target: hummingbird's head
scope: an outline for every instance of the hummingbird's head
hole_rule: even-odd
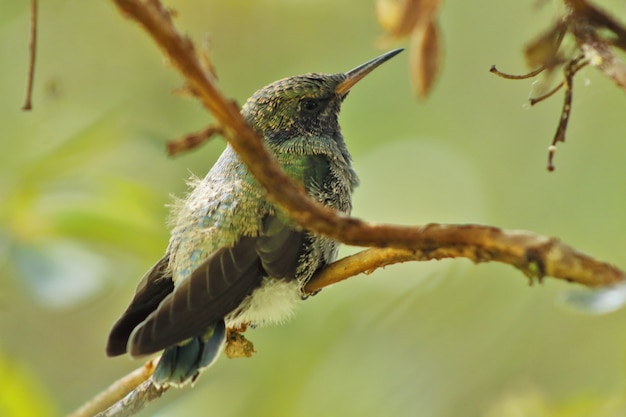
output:
[[[336,140],[341,138],[338,120],[341,104],[353,85],[381,64],[403,50],[398,48],[345,73],[328,74],[312,73],[286,78],[275,82],[259,90],[250,97],[241,109],[245,119],[271,143],[281,143],[292,140],[305,141],[311,138],[318,138]]]
[[[323,74],[311,73],[283,79],[275,82],[257,91],[243,106],[242,113],[249,123],[269,141],[283,141],[295,138],[320,137],[333,138],[339,133],[338,117],[341,103],[346,94],[342,94],[335,91],[337,86],[346,79],[346,74]]]

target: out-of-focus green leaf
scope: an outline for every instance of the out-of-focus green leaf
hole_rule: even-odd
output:
[[[167,239],[166,210],[164,206],[163,195],[141,184],[125,179],[112,176],[91,184],[80,194],[70,188],[56,194],[45,197],[41,205],[45,212],[39,214],[47,217],[52,234],[59,236],[68,236],[98,245],[108,245],[123,251],[131,250],[142,255],[151,255],[162,250]]]
[[[103,280],[106,275],[106,259],[90,251],[84,246],[75,241],[53,239],[16,247],[13,251],[13,259],[25,282],[31,291],[41,303],[49,307],[68,307],[95,295],[103,286]]]
[[[34,371],[18,359],[7,355],[0,352],[0,416],[5,417],[43,417],[54,416],[58,414],[54,402],[37,377]]]

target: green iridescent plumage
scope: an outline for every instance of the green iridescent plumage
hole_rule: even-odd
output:
[[[174,223],[169,245],[163,258],[143,277],[127,310],[115,324],[109,336],[107,353],[112,356],[128,352],[135,357],[165,350],[153,377],[154,383],[178,385],[194,380],[201,369],[211,365],[224,345],[225,329],[249,324],[260,325],[284,321],[291,316],[294,304],[304,296],[302,289],[314,273],[335,259],[338,245],[334,240],[307,232],[292,222],[287,215],[268,201],[264,192],[231,147],[229,145],[204,179],[195,182],[193,189],[174,214]],[[380,64],[401,51],[396,49],[347,73],[329,74],[308,74],[279,80],[256,92],[243,106],[242,115],[259,133],[284,172],[303,185],[313,199],[345,213],[351,212],[351,194],[358,181],[351,164],[351,158],[341,134],[338,119],[341,103],[353,85]]]

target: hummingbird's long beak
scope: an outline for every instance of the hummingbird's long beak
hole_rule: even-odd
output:
[[[399,48],[388,52],[361,65],[349,71],[344,75],[348,76],[345,80],[338,84],[334,91],[338,94],[342,96],[348,93],[348,92],[355,84],[380,65],[393,57],[403,51],[403,48]]]

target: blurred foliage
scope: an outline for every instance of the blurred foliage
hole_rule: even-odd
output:
[[[0,154],[0,379],[0,393],[10,380],[28,397],[11,396],[12,408],[0,409],[0,415],[14,417],[30,407],[42,407],[29,415],[61,415],[71,410],[141,362],[104,356],[104,342],[111,325],[126,305],[143,271],[159,258],[167,243],[166,211],[172,195],[183,196],[190,172],[203,176],[224,146],[218,138],[193,153],[170,160],[165,154],[165,141],[206,126],[211,119],[196,102],[169,94],[182,84],[144,33],[121,17],[108,1],[51,0],[40,4],[40,39],[33,112],[22,113],[28,46],[28,2],[0,2],[0,121],[3,150]],[[470,265],[463,261],[400,265],[340,284],[303,303],[296,319],[286,325],[248,332],[259,353],[247,360],[224,360],[202,375],[194,389],[171,391],[141,415],[298,416],[409,416],[560,417],[625,415],[626,357],[626,312],[619,310],[607,315],[572,313],[553,302],[572,287],[555,281],[530,288],[519,272],[501,265]],[[550,234],[596,257],[626,268],[626,205],[623,155],[626,151],[623,92],[594,71],[582,70],[577,86],[567,145],[560,151],[558,172],[545,172],[545,147],[561,104],[556,101],[528,111],[522,108],[531,83],[505,83],[489,74],[489,65],[522,70],[522,46],[557,14],[552,6],[534,10],[529,2],[446,2],[437,16],[445,42],[445,66],[427,103],[415,103],[407,67],[399,56],[358,86],[344,105],[341,124],[362,182],[354,197],[355,215],[369,220],[417,224],[429,222],[474,222]],[[213,59],[223,90],[241,103],[258,88],[281,77],[312,71],[345,71],[378,54],[380,35],[373,2],[177,0],[178,25],[199,41],[209,33]],[[598,4],[622,17],[626,11],[623,1],[604,1]]]
[[[10,417],[30,417],[34,416],[43,417],[58,415],[53,399],[49,395],[46,389],[38,379],[33,369],[21,362],[13,360],[3,352],[0,352],[0,415]]]

